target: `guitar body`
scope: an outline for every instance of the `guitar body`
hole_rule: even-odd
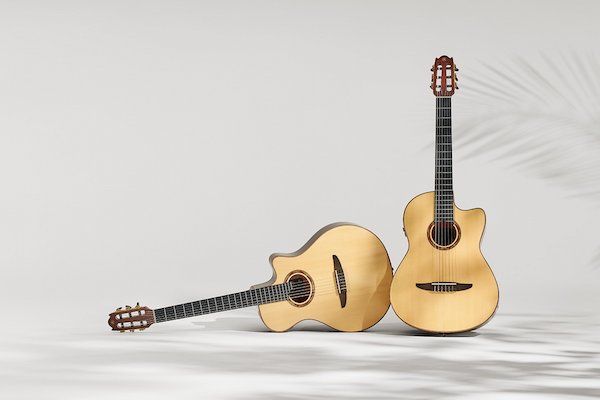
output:
[[[483,325],[492,317],[498,305],[499,295],[497,283],[491,270],[480,250],[480,243],[485,225],[485,214],[482,209],[462,210],[454,206],[454,220],[460,231],[457,242],[450,248],[440,249],[434,245],[430,239],[430,229],[434,216],[434,192],[428,192],[415,197],[406,207],[404,215],[404,227],[409,243],[409,249],[395,274],[391,288],[391,303],[396,314],[407,324],[421,330],[437,333],[451,333],[471,330]],[[455,286],[442,285],[431,287],[425,285],[433,282],[447,282]]]
[[[302,320],[317,320],[337,330],[344,331],[361,331],[374,325],[384,316],[389,307],[389,293],[392,276],[392,270],[387,251],[376,235],[366,229],[352,224],[332,224],[320,230],[299,251],[288,254],[273,254],[270,259],[274,274],[270,281],[260,286],[266,286],[284,283],[290,279],[304,279],[310,283],[312,290],[303,297],[292,300],[259,305],[259,314],[266,326],[273,331],[287,331]]]

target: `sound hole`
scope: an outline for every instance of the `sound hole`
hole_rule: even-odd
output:
[[[436,222],[432,222],[429,229],[429,239],[432,245],[438,248],[442,249],[446,249],[454,247],[457,243],[460,237],[460,230],[458,226],[455,222],[449,221],[438,221]]]
[[[309,303],[312,298],[314,292],[313,283],[310,277],[304,273],[298,271],[296,272],[292,272],[288,277],[286,281],[291,284],[291,287],[289,295],[289,301],[293,304],[297,306],[303,306]]]

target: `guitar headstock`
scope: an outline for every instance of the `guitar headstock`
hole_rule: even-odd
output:
[[[446,56],[442,56],[436,59],[431,70],[432,72],[431,88],[436,97],[448,97],[453,95],[458,88],[456,81],[458,80],[456,73],[458,70],[454,63],[453,58]]]
[[[140,306],[138,302],[135,307],[127,306],[118,308],[113,312],[109,314],[108,325],[115,331],[124,332],[128,330],[132,332],[136,330],[142,330],[150,326],[155,322],[154,311],[146,306]]]

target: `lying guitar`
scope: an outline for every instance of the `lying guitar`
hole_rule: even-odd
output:
[[[371,327],[381,319],[389,308],[389,289],[392,277],[391,265],[385,247],[373,233],[361,227],[350,224],[332,224],[320,230],[297,252],[289,254],[273,254],[270,259],[274,272],[272,279],[247,291],[156,309],[140,306],[120,308],[110,314],[108,322],[112,329],[117,331],[142,330],[153,324],[240,308],[258,305],[260,317],[266,326],[273,331],[286,331],[302,320],[317,320],[339,331],[360,331]]]
[[[452,171],[451,99],[456,89],[456,69],[452,58],[442,56],[434,61],[431,89],[436,97],[436,143],[435,166],[435,191],[422,194],[411,200],[404,211],[404,227],[409,243],[409,249],[394,277],[391,289],[391,301],[394,311],[405,323],[421,330],[440,333],[460,332],[475,329],[488,321],[497,309],[499,295],[497,283],[490,268],[484,258],[479,247],[485,225],[485,214],[482,209],[460,210],[454,203]]]

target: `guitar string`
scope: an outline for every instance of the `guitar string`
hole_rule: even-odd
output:
[[[439,214],[438,212],[440,199],[439,176],[439,135],[438,120],[440,112],[438,99],[436,96],[436,109],[435,152],[435,190],[434,225],[435,233],[432,238],[435,244],[439,239]],[[434,244],[433,249],[435,259],[434,264],[435,266],[437,279],[439,280],[439,254]],[[438,74],[438,66],[434,62],[435,76],[434,86],[437,90]],[[434,286],[434,291],[437,291]]]
[[[335,284],[335,283],[326,278],[322,278],[317,280],[313,280],[313,289],[308,289],[308,293],[294,293],[295,296],[299,296],[309,294],[311,290],[314,291],[326,289]],[[212,300],[216,302],[216,299],[230,296],[234,296],[240,293],[246,293],[244,292],[236,292],[236,293],[213,297],[205,299],[198,300],[191,302],[184,303],[168,306],[158,308],[161,309],[165,309],[171,307],[184,306],[185,304],[189,304],[197,302],[208,301]],[[346,289],[346,283],[344,279],[344,283],[340,284],[340,290]],[[271,287],[275,287],[280,284],[268,286],[264,288]],[[260,290],[261,288],[251,289],[249,290]],[[295,289],[290,289],[290,293]],[[270,294],[265,294],[268,296]],[[286,282],[281,284],[288,283]],[[222,298],[221,302],[223,302]]]
[[[329,285],[322,285],[313,289],[307,288],[309,289],[302,288],[297,291],[291,290],[288,294],[282,293],[275,296],[286,296],[281,300],[277,300],[274,302],[284,301],[292,297],[301,297],[313,294],[313,296],[324,295],[338,292],[337,285],[331,284]],[[254,304],[252,300],[249,300],[253,303],[249,303],[247,299],[240,302],[236,301],[235,305],[241,305],[241,307],[228,308],[230,309],[241,308],[257,305],[272,303],[268,301],[262,303]],[[211,306],[210,303],[207,303],[209,313],[224,311],[228,311],[224,308],[219,311],[219,307],[215,300],[214,301],[215,306]],[[161,309],[173,308],[177,306],[183,306],[186,304],[190,304],[195,302],[185,303],[171,306],[161,307]],[[339,290],[347,290],[346,284],[341,284]],[[198,301],[208,301],[208,299]],[[225,296],[217,296],[221,298]],[[221,303],[224,304],[224,303],[221,299]],[[217,298],[210,298],[215,299]]]
[[[166,322],[178,319],[182,319],[187,317],[191,317],[227,311],[234,309],[244,308],[286,301],[290,299],[292,296],[301,297],[313,294],[313,297],[327,295],[338,292],[337,289],[314,291],[309,289],[309,290],[297,292],[296,293],[290,292],[287,296],[283,297],[279,300],[265,302],[256,304],[242,301],[240,303],[236,303],[236,307],[227,309],[219,309],[217,302],[213,307],[207,302],[208,312],[189,316],[185,315],[181,318],[175,310],[173,314],[167,314],[165,309],[176,306],[172,306],[162,307],[161,309],[165,310],[165,315],[164,320],[159,322]],[[340,285],[340,290],[346,290],[346,285]],[[364,290],[356,289],[352,292],[361,292]],[[175,318],[171,319],[167,317],[174,314]],[[184,304],[190,304],[189,302]]]
[[[305,290],[305,292],[299,291],[294,292],[294,289],[290,289],[289,294],[293,294],[295,296],[300,296],[309,294],[313,292],[329,289],[333,287],[337,287],[334,282],[329,281],[326,279],[323,279],[312,282],[318,282],[312,286],[312,290],[310,287],[307,289],[302,288],[301,290]],[[237,293],[227,295],[219,296],[210,298],[198,300],[191,302],[183,303],[170,306],[160,307],[165,309],[171,307],[184,306],[185,304],[189,304],[197,302],[214,300],[214,302],[218,301],[216,299],[238,294]],[[340,290],[346,290],[346,282],[339,285]],[[260,290],[260,288],[256,289],[249,289],[252,290]],[[275,287],[274,285],[265,287]],[[264,293],[259,295],[263,297]],[[245,293],[244,291],[239,293]],[[270,296],[268,293],[266,296]],[[222,304],[223,302],[222,298],[221,300]]]

